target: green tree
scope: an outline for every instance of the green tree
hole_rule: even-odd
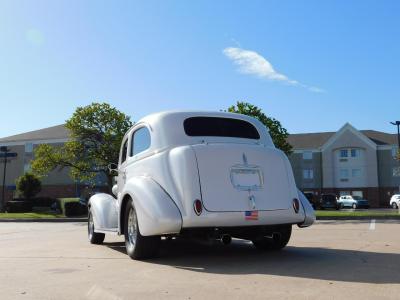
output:
[[[268,128],[272,139],[276,147],[282,150],[289,156],[292,152],[292,147],[287,141],[288,134],[287,130],[283,127],[279,121],[273,118],[269,117],[258,107],[247,102],[237,102],[236,105],[233,105],[227,109],[230,112],[237,113],[247,115],[256,118]]]
[[[25,174],[19,177],[16,181],[16,186],[19,193],[22,194],[25,199],[30,199],[34,197],[35,195],[41,191],[41,182],[39,178],[33,174],[31,173],[25,173]]]
[[[111,192],[112,185],[112,178],[114,174],[110,174],[107,166],[111,163],[118,163],[119,151],[123,137],[128,130],[133,124],[128,116],[106,103],[94,103],[84,107],[78,107],[70,119],[66,121],[65,127],[70,131],[70,140],[63,145],[58,147],[45,144],[38,146],[35,151],[35,159],[31,162],[32,170],[37,174],[43,176],[56,169],[69,168],[71,178],[83,181],[92,181],[97,175],[101,174],[107,178],[108,187]]]

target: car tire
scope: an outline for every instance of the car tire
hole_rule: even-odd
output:
[[[290,239],[292,230],[292,225],[284,225],[286,226],[282,226],[271,236],[273,237],[267,237],[263,236],[256,239],[252,240],[253,245],[258,249],[261,250],[275,250],[275,251],[283,249],[288,243]]]
[[[91,244],[102,244],[105,238],[105,234],[103,233],[96,233],[93,219],[93,215],[90,208],[89,207],[88,214],[88,238]]]
[[[357,208],[357,204],[355,203],[353,203],[352,206],[353,209],[356,209]]]
[[[142,260],[154,257],[158,254],[161,239],[160,236],[143,236],[141,235],[137,217],[137,214],[132,200],[129,200],[126,206],[124,218],[124,228],[125,244],[127,253],[129,257],[135,260]]]
[[[396,202],[393,202],[392,205],[393,210],[394,209],[398,209],[398,206]]]

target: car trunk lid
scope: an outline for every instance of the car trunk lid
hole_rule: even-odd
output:
[[[272,210],[289,209],[292,199],[292,192],[289,180],[289,176],[284,157],[281,152],[273,148],[268,148],[260,145],[238,144],[202,144],[193,146],[197,158],[203,204],[206,210],[222,212],[227,211]]]

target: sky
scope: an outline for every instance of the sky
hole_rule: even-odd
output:
[[[266,114],[279,120],[290,133],[336,131],[347,122],[359,129],[371,129],[394,133],[396,128],[388,122],[400,119],[400,1],[294,1],[82,1],[78,0],[38,1],[0,0],[0,137],[61,124],[70,117],[76,107],[96,102],[108,102],[130,116],[135,121],[150,113],[174,109],[224,110],[237,101],[246,101],[261,107]]]

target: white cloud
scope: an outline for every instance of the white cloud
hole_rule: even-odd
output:
[[[305,88],[313,92],[325,92],[321,89],[316,87],[306,85],[299,82],[295,80],[290,79],[285,75],[280,73],[275,70],[270,62],[261,55],[254,51],[248,50],[243,49],[235,47],[228,47],[223,50],[223,53],[237,65],[239,66],[239,71],[245,74],[250,74],[262,78],[275,81],[280,81],[291,85],[298,86]]]

